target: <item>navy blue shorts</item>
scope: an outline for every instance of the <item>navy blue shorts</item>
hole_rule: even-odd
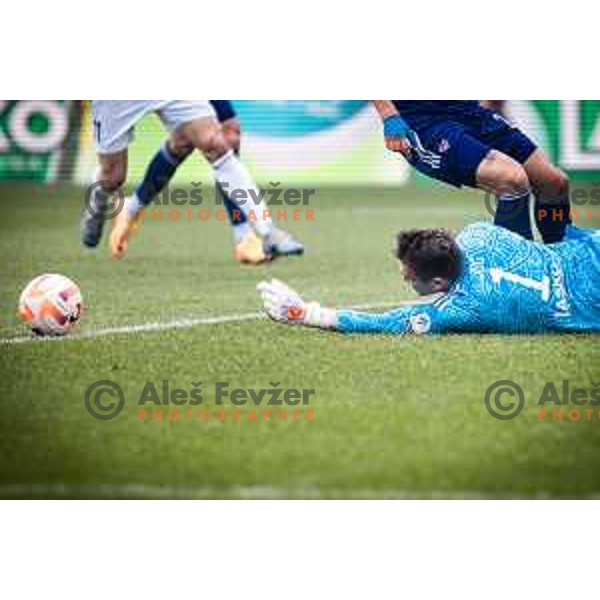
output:
[[[421,161],[414,153],[409,161],[417,170],[426,175],[457,187],[466,186],[476,187],[476,173],[479,165],[492,149],[502,152],[522,164],[536,151],[536,145],[521,131],[512,125],[501,115],[489,109],[477,105],[469,110],[449,117],[438,114],[424,115],[415,115],[414,123],[411,115],[402,115],[417,134],[424,148],[439,157],[439,160]]]
[[[212,106],[217,114],[217,117],[220,123],[236,117],[236,113],[234,108],[232,104],[229,100],[209,100]]]

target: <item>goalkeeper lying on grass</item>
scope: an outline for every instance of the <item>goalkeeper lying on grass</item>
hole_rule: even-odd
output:
[[[396,255],[402,266],[404,277],[420,295],[430,297],[419,302],[403,304],[399,308],[380,314],[325,308],[314,302],[305,302],[296,292],[280,281],[262,282],[257,286],[268,314],[272,319],[288,324],[297,324],[347,332],[399,334],[410,333],[476,333],[600,332],[600,232],[568,226],[564,241],[549,246],[529,241],[505,229],[486,223],[478,223],[466,227],[456,238],[444,229],[409,230],[398,234]]]

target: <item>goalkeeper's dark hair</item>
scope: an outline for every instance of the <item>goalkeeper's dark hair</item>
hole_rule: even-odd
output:
[[[453,236],[448,230],[441,229],[413,229],[399,232],[396,239],[397,243],[395,252],[395,256],[406,265],[413,269],[418,278],[428,280],[438,277],[443,277],[451,281],[455,280],[460,274],[462,267],[462,257],[461,252]]]

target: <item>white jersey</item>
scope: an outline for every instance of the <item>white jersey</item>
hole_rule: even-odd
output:
[[[92,111],[96,149],[99,154],[113,154],[126,149],[133,139],[134,129],[137,123],[148,113],[155,112],[170,132],[183,125],[197,119],[209,117],[216,118],[216,113],[208,100],[93,100],[92,105]]]

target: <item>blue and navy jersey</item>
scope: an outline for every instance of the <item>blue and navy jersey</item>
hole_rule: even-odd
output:
[[[462,113],[474,110],[480,103],[476,100],[392,100],[398,111],[404,114],[422,112],[446,114],[453,113]]]
[[[392,102],[403,118],[412,128],[417,129],[433,124],[437,122],[446,121],[455,119],[461,122],[470,117],[480,114],[480,106],[478,100],[393,100]]]
[[[568,226],[565,242],[551,245],[531,242],[505,229],[486,223],[477,223],[464,229],[457,238],[464,260],[462,273],[449,292],[432,298],[428,301],[405,305],[379,315],[343,310],[338,311],[338,327],[341,331],[401,334],[406,333],[440,333],[461,332],[530,333],[554,331],[600,331],[600,232]]]
[[[465,185],[477,187],[477,170],[482,161],[492,149],[508,155],[521,164],[525,163],[536,150],[536,144],[500,114],[482,106],[475,100],[434,101],[430,100],[394,100],[393,102],[402,117],[417,136],[424,149],[428,151],[427,156],[421,156],[417,153],[411,155],[407,160],[419,171],[427,176],[458,187]]]

